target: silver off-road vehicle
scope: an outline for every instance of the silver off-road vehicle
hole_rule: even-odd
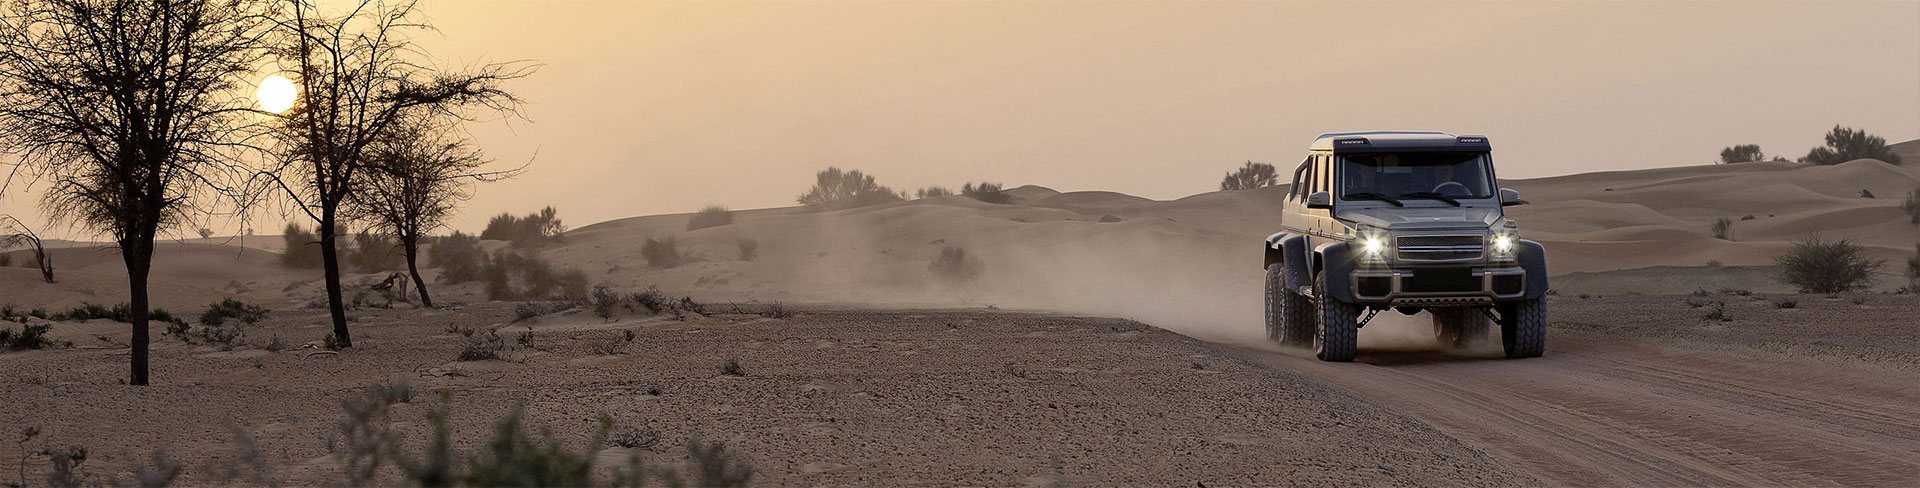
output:
[[[1266,238],[1266,324],[1270,340],[1315,348],[1321,361],[1351,361],[1357,353],[1357,330],[1385,309],[1411,315],[1425,310],[1432,315],[1438,339],[1458,345],[1489,336],[1497,323],[1507,358],[1538,357],[1544,353],[1548,280],[1543,246],[1520,238],[1516,224],[1504,217],[1503,207],[1525,203],[1514,190],[1497,188],[1487,137],[1460,136],[1439,132],[1359,132],[1321,134],[1293,175],[1282,218],[1283,231]]]

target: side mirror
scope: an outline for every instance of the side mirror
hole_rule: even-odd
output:
[[[1519,198],[1519,193],[1515,190],[1503,188],[1499,190],[1501,205],[1506,206],[1524,205],[1530,203]]]
[[[1306,200],[1306,206],[1311,209],[1332,209],[1331,193],[1322,191],[1313,193],[1308,196]]]

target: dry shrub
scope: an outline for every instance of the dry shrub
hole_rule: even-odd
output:
[[[489,298],[493,300],[562,300],[569,301],[586,299],[589,292],[589,282],[584,272],[574,269],[557,269],[545,260],[531,254],[503,249],[496,252],[488,262],[484,273]],[[514,286],[515,281],[520,283],[519,287]]]
[[[484,279],[487,263],[487,255],[481,248],[477,237],[456,231],[449,236],[437,239],[427,252],[430,265],[442,269],[439,281],[456,284]]]
[[[723,206],[712,205],[703,208],[698,212],[691,216],[685,230],[689,231],[731,224],[733,223],[733,213]]]
[[[318,238],[314,232],[303,227],[297,223],[290,222],[286,226],[283,233],[284,247],[280,259],[281,265],[291,268],[317,268],[322,267],[323,261]]]
[[[683,257],[678,249],[674,238],[670,237],[662,240],[657,240],[650,238],[645,239],[642,248],[642,255],[648,262],[649,266],[662,269],[675,267],[683,262]]]
[[[1733,240],[1731,232],[1733,221],[1727,218],[1717,218],[1711,225],[1711,231],[1713,236],[1718,239],[1725,240]]]
[[[517,247],[531,248],[549,244],[562,242],[562,234],[566,231],[566,227],[557,216],[557,210],[553,207],[549,206],[524,217],[518,217],[505,213],[493,217],[480,235],[480,239],[508,241]]]
[[[1875,280],[1875,275],[1885,264],[1884,260],[1871,259],[1866,256],[1863,249],[1849,240],[1828,241],[1815,234],[1807,237],[1798,243],[1785,255],[1776,260],[1782,281],[1797,286],[1802,293],[1819,293],[1832,294],[1871,287]]]
[[[843,171],[836,167],[831,167],[816,174],[816,184],[806,193],[797,198],[797,202],[818,211],[837,210],[882,204],[905,200],[902,196],[885,187],[877,184],[875,178],[858,170]]]
[[[950,283],[956,283],[970,281],[977,278],[982,272],[983,265],[977,258],[969,257],[962,247],[948,246],[943,248],[940,254],[929,265],[929,271],[937,277]]]
[[[998,204],[1012,204],[1012,196],[1004,191],[1002,184],[982,182],[977,185],[970,183],[964,184],[961,190],[961,195],[987,203]]]
[[[758,241],[748,238],[738,238],[736,244],[739,258],[743,261],[753,261],[757,255]]]
[[[953,191],[941,186],[930,186],[916,191],[916,197],[922,199],[955,195]]]

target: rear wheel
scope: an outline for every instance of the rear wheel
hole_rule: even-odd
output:
[[[1266,322],[1269,341],[1287,345],[1298,345],[1310,343],[1314,339],[1315,307],[1311,297],[1298,293],[1298,284],[1288,282],[1287,277],[1289,273],[1285,264],[1277,263],[1269,266],[1267,270],[1266,301]]]
[[[1502,338],[1505,355],[1509,358],[1527,358],[1543,356],[1546,337],[1547,315],[1544,297],[1535,299],[1499,305]]]
[[[1465,347],[1484,338],[1491,331],[1491,321],[1481,309],[1477,308],[1455,307],[1457,308],[1438,308],[1428,309],[1435,327],[1435,335],[1438,342],[1455,347]]]
[[[1316,295],[1319,299],[1320,310],[1315,336],[1316,354],[1319,359],[1330,362],[1347,362],[1353,360],[1357,353],[1357,320],[1360,310],[1357,305],[1340,301],[1324,291],[1324,276],[1316,278]]]

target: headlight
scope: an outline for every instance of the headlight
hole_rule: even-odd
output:
[[[1504,254],[1512,252],[1514,243],[1513,236],[1502,234],[1494,237],[1494,248],[1495,252]]]
[[[1493,233],[1489,241],[1490,256],[1495,260],[1508,261],[1514,259],[1518,244],[1518,238],[1517,234],[1510,230],[1504,230]]]
[[[1386,260],[1388,244],[1388,238],[1384,232],[1375,231],[1362,233],[1360,241],[1361,252],[1360,257],[1363,262],[1382,262]]]

